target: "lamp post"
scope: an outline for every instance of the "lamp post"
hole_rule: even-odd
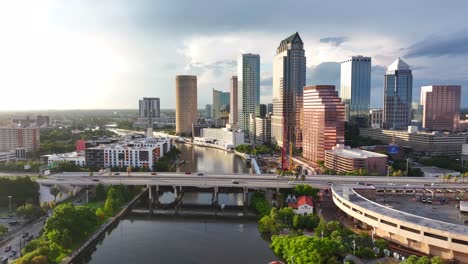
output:
[[[9,200],[9,211],[10,215],[12,212],[12,208],[11,204],[12,196],[10,195],[8,196]]]
[[[406,161],[407,161],[406,166],[406,177],[408,177],[409,173],[409,158],[407,158]]]
[[[354,239],[353,238],[352,244],[353,242],[353,255],[355,255],[355,253],[356,243]]]

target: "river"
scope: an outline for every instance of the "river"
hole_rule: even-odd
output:
[[[210,217],[193,217],[150,215],[136,215],[129,212],[112,231],[108,232],[103,240],[96,245],[96,249],[84,256],[82,263],[96,264],[101,263],[126,264],[133,263],[182,263],[205,264],[230,263],[268,263],[273,260],[277,259],[265,240],[260,235],[255,221],[240,219],[222,219]],[[244,161],[233,154],[221,150],[178,144],[177,147],[182,151],[180,160],[184,159],[188,162],[180,167],[178,171],[195,171],[207,173],[249,173],[250,169],[245,167]],[[206,204],[210,202],[210,194],[187,194],[184,198],[184,203]],[[242,200],[241,195],[235,194],[226,194],[219,197],[220,201],[226,204],[238,205]],[[166,194],[161,197],[161,201],[174,199],[170,194]]]

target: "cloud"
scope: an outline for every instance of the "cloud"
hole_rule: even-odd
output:
[[[348,40],[348,38],[344,36],[340,36],[336,37],[331,37],[321,38],[320,41],[322,43],[328,43],[335,47],[340,45],[344,42]]]
[[[453,34],[442,36],[433,35],[427,38],[412,45],[408,48],[406,53],[405,58],[428,57],[453,56],[468,55],[468,30],[467,30]]]
[[[308,67],[306,75],[307,77],[306,84],[307,86],[312,85],[335,85],[336,89],[339,90],[340,80],[340,63],[336,62],[324,62],[312,67]]]

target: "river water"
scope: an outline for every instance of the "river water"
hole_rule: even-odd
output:
[[[267,263],[277,259],[268,246],[269,242],[264,240],[260,235],[255,221],[239,219],[224,219],[209,217],[194,217],[151,215],[137,215],[129,213],[125,216],[114,229],[107,233],[105,238],[96,245],[96,249],[83,258],[82,263],[96,264],[101,263],[126,264],[133,263],[182,263],[205,264],[232,263]],[[219,150],[186,145],[177,145],[182,152],[180,160],[184,159],[188,162],[177,170],[182,171],[195,171],[207,173],[249,173],[250,169],[245,167],[244,161],[233,154]],[[194,194],[188,193],[184,197],[184,203],[201,204],[209,204],[210,194]],[[236,205],[240,204],[242,199],[240,194],[226,194],[219,197],[221,203]],[[161,197],[161,201],[174,199],[168,194]]]

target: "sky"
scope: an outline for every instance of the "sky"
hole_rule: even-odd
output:
[[[424,85],[447,84],[462,84],[462,106],[468,108],[468,24],[466,19],[467,1],[449,1],[431,0],[419,1],[397,0],[386,2],[371,0],[340,1],[334,0],[321,1],[309,0],[280,1],[270,0],[174,0],[170,1],[150,0],[0,0],[0,110],[67,109],[134,109],[138,107],[138,100],[143,97],[160,97],[162,108],[175,108],[175,76],[182,74],[198,75],[198,107],[202,108],[212,101],[212,88],[228,92],[230,77],[236,74],[237,58],[241,53],[259,53],[261,58],[261,103],[270,103],[272,94],[272,61],[280,41],[297,31],[303,40],[307,59],[307,85],[328,84],[339,86],[340,72],[339,62],[348,56],[361,55],[372,57],[372,76],[371,107],[383,107],[383,77],[386,68],[399,56],[412,67],[414,77],[413,101],[419,101],[420,87]]]

